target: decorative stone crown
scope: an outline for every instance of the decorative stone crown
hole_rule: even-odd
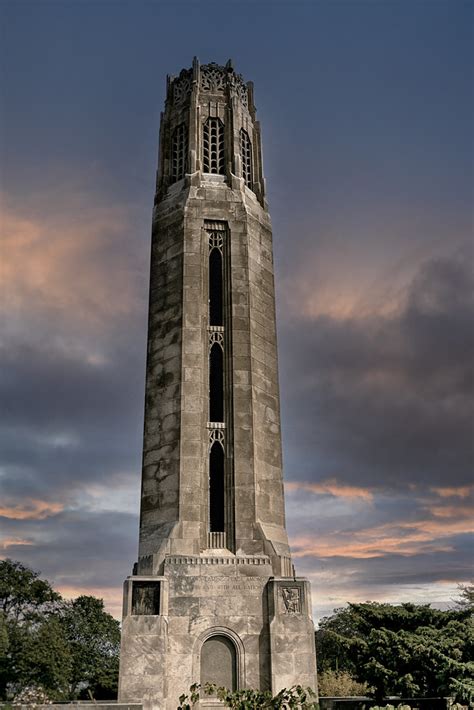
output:
[[[198,85],[200,92],[207,93],[214,95],[230,93],[238,96],[245,108],[249,106],[248,88],[241,75],[234,71],[231,59],[223,66],[213,62],[201,66],[198,60],[194,57],[192,69],[183,69],[177,77],[168,76],[168,98],[176,105],[185,101],[190,95],[194,81]]]

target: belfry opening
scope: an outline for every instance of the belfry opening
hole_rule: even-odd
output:
[[[224,423],[224,363],[222,347],[219,344],[215,343],[211,346],[209,358],[209,421]]]
[[[219,248],[215,247],[210,249],[209,262],[209,324],[212,326],[223,326],[223,273],[222,254]]]
[[[211,533],[216,532],[225,532],[225,489],[224,466],[224,452],[222,446],[219,442],[215,442],[211,448],[209,459],[209,529]]]

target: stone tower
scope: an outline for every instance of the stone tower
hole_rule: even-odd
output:
[[[176,709],[178,697],[193,683],[211,681],[234,689],[248,687],[277,691],[296,683],[316,687],[316,667],[309,581],[295,576],[285,529],[271,224],[266,201],[262,165],[260,125],[256,119],[252,83],[245,84],[230,63],[201,65],[195,58],[192,68],[168,79],[165,110],[161,117],[159,162],[153,218],[139,556],[133,575],[125,581],[119,701],[143,703],[146,708]]]

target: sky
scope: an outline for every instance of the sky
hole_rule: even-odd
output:
[[[459,585],[473,578],[473,370],[474,354],[472,250],[473,124],[473,3],[460,0],[320,0],[161,1],[75,0],[1,1],[0,8],[0,192],[1,196],[0,387],[0,554],[33,566],[69,598],[85,593],[103,597],[109,611],[120,617],[122,584],[137,556],[150,239],[160,112],[163,106],[166,74],[178,74],[197,55],[202,63],[234,61],[236,70],[255,83],[255,99],[262,128],[267,189],[273,224],[287,525],[297,572],[310,578],[317,619],[349,601],[452,603]]]

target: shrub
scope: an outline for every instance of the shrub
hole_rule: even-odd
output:
[[[194,705],[199,701],[201,689],[208,695],[215,695],[225,706],[234,710],[253,710],[257,709],[276,710],[319,710],[319,704],[315,702],[316,694],[312,689],[297,685],[290,688],[281,690],[277,695],[273,696],[270,691],[261,691],[249,689],[234,691],[208,683],[203,688],[197,683],[190,686],[189,693],[180,696],[178,710],[193,710]]]
[[[327,670],[320,673],[318,677],[318,682],[319,694],[326,697],[343,696],[361,696],[366,695],[369,690],[367,684],[356,681],[349,672],[343,670],[339,671]]]

